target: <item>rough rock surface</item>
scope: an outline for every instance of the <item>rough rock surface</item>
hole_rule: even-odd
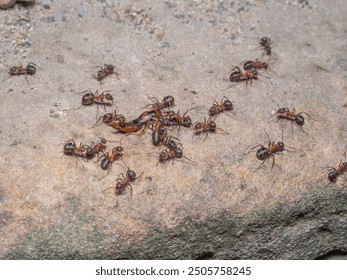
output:
[[[154,5],[152,1],[38,1],[32,6],[15,5],[12,9],[0,10],[0,78],[2,82],[0,110],[0,255],[2,259],[125,258],[164,259],[309,259],[347,255],[347,181],[340,175],[336,183],[328,185],[326,166],[336,167],[344,159],[347,134],[347,36],[347,3],[342,0],[331,3],[321,0],[311,1],[168,1]],[[205,137],[193,137],[192,129],[181,128],[179,136],[186,157],[167,164],[157,164],[160,149],[152,146],[150,129],[142,136],[131,135],[123,139],[124,162],[115,163],[109,173],[101,169],[98,162],[63,156],[63,144],[70,139],[87,144],[97,140],[97,134],[111,141],[119,141],[121,136],[105,125],[92,126],[104,111],[93,106],[79,108],[83,90],[112,90],[118,111],[130,119],[135,119],[149,102],[148,96],[162,98],[167,95],[174,95],[176,105],[173,109],[182,113],[191,108],[200,107],[187,113],[194,121],[203,121],[214,99],[220,101],[224,95],[233,102],[235,115],[223,112],[215,121],[220,130]],[[269,61],[271,69],[251,84],[231,84],[228,79],[231,69],[249,59],[268,60],[257,47],[259,38],[265,36],[271,37],[275,54]],[[271,170],[271,159],[255,172],[261,162],[255,156],[255,151],[246,154],[255,145],[269,145],[264,130],[274,142],[281,141],[297,150],[276,155],[276,165]],[[115,185],[118,174],[126,172],[128,166],[142,176],[133,183],[133,196],[129,190],[117,199],[112,190],[102,191]],[[302,129],[285,121],[277,122],[273,115],[278,108],[272,100],[284,107],[309,114]],[[119,76],[109,76],[100,84],[95,78],[97,66],[106,63],[117,65]],[[9,76],[9,68],[14,65],[26,65],[30,62],[37,64],[37,73],[33,76]],[[120,143],[106,143],[110,149]],[[111,113],[115,108],[105,108]]]

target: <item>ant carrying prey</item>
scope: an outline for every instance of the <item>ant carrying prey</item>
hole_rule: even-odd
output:
[[[285,151],[289,151],[290,150],[286,149],[284,143],[282,142],[283,140],[276,143],[273,140],[272,143],[267,133],[265,132],[266,135],[269,141],[268,146],[268,147],[259,144],[252,148],[247,154],[254,150],[255,148],[260,147],[262,147],[256,151],[256,158],[263,161],[253,172],[257,171],[265,162],[267,160],[271,158],[273,159],[271,169],[272,170],[275,164],[275,154],[279,152]],[[287,147],[295,150],[297,149],[293,147],[292,147]],[[283,138],[283,130],[282,132],[282,140]]]

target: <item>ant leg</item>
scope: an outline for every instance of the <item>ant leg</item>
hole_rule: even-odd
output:
[[[225,133],[225,134],[229,134],[231,133],[227,132],[224,130],[220,128],[216,128],[218,129]]]
[[[208,132],[206,132],[206,134],[203,140],[204,143],[208,135]]]
[[[108,188],[103,190],[102,192],[104,192],[112,188],[116,188],[114,187],[110,187]]]
[[[131,190],[131,199],[133,195],[133,189],[131,184],[129,182],[129,186]]]
[[[255,172],[265,163],[266,159],[264,160],[263,161],[253,172]]]
[[[271,169],[272,170],[275,164],[275,156],[272,154],[271,156],[273,160],[272,164]]]
[[[246,153],[243,154],[246,155],[248,154],[256,148],[260,146],[260,147],[264,148],[264,146],[259,144],[257,145],[252,148],[250,149],[252,150],[250,150]]]

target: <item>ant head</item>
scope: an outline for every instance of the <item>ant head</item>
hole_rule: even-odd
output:
[[[97,80],[100,81],[106,77],[106,72],[105,74],[104,70],[98,70],[97,76]]]
[[[190,127],[192,124],[191,118],[189,116],[185,116],[183,120],[183,123],[182,123],[184,127]]]
[[[337,174],[335,170],[331,171],[328,175],[328,178],[330,182],[336,182],[337,178]]]
[[[265,61],[264,63],[263,61],[262,66],[265,70],[268,69],[268,65]]]
[[[284,150],[284,143],[280,141],[277,143],[277,144],[280,151]]]
[[[119,153],[123,151],[123,148],[120,146],[116,146],[118,147],[113,148],[112,153],[118,152]]]
[[[296,114],[296,117],[295,122],[299,125],[301,126],[304,125],[305,121],[304,117],[300,114]]]
[[[159,157],[159,162],[162,162],[167,159],[168,155],[168,152],[165,150],[164,150],[160,152]]]
[[[100,141],[100,143],[105,144],[106,144],[107,140],[105,138],[101,138]]]
[[[270,39],[267,37],[262,37],[260,41],[262,42],[260,43],[267,44],[265,43],[269,42]]]
[[[114,68],[116,68],[112,65],[105,64],[104,67],[105,72],[109,73],[107,74],[112,74],[114,72]]]
[[[88,147],[87,146],[86,152],[86,156],[89,160],[90,159],[94,157],[96,152],[95,149],[96,148]]]
[[[134,180],[136,177],[136,173],[132,170],[128,170],[127,173],[127,177],[129,177],[130,181]]]
[[[198,123],[195,123],[194,128],[196,130],[201,130],[203,126],[204,125],[200,122],[196,122]]]
[[[209,114],[210,116],[214,116],[219,113],[219,111],[217,107],[214,106],[209,109]]]
[[[177,147],[177,149],[176,147],[175,150],[174,149],[176,158],[182,158],[183,157],[183,153],[182,149]]]
[[[166,107],[172,107],[174,104],[174,97],[170,96],[165,96],[167,97],[164,97],[162,102],[165,106]]]

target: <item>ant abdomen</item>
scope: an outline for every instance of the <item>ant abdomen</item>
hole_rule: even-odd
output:
[[[266,147],[262,147],[257,151],[256,156],[259,160],[264,160],[268,158],[270,154],[269,155],[269,151]]]

